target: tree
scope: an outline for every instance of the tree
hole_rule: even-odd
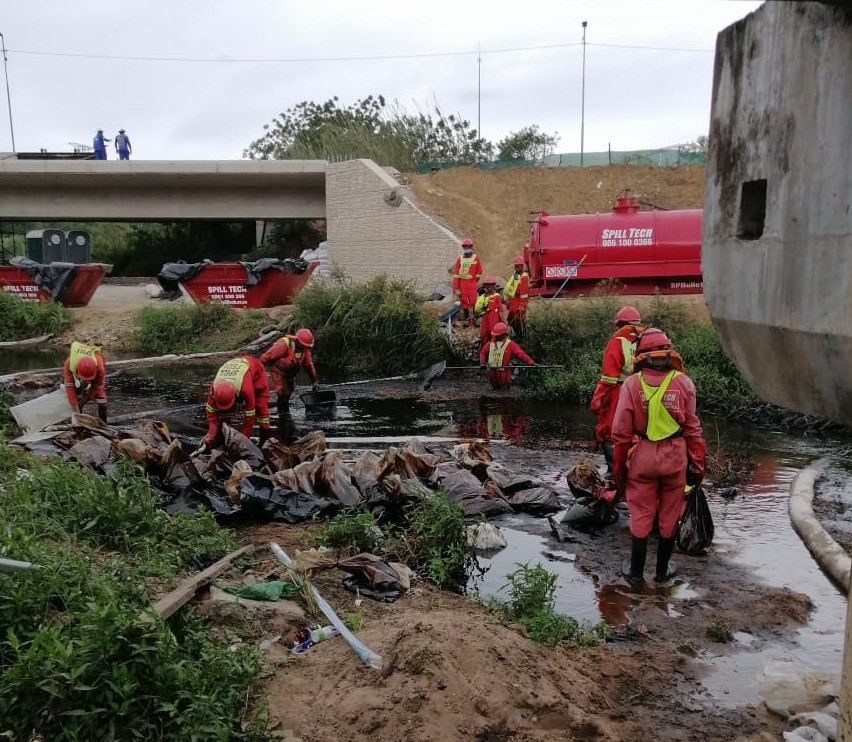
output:
[[[512,132],[497,144],[498,154],[498,160],[524,159],[529,160],[544,160],[547,155],[552,153],[559,140],[558,132],[550,135],[540,131],[537,125],[532,125],[523,128],[516,132]]]
[[[250,144],[243,154],[250,159],[348,159],[362,157],[373,159],[380,165],[392,165],[403,171],[415,171],[418,164],[425,161],[445,163],[472,163],[491,158],[492,145],[480,137],[467,120],[453,114],[445,115],[436,103],[426,112],[410,113],[396,101],[390,106],[383,96],[369,96],[343,107],[336,96],[322,103],[304,101],[286,110],[264,127],[265,134]]]
[[[694,141],[682,144],[678,146],[679,152],[694,153],[707,154],[708,148],[708,136],[702,135],[697,137]]]

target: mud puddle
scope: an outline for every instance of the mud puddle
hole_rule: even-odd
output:
[[[660,588],[650,583],[641,591],[630,590],[617,574],[630,546],[626,514],[601,534],[579,534],[563,544],[554,537],[546,519],[517,515],[498,521],[508,540],[509,547],[480,561],[486,570],[472,586],[482,597],[505,597],[506,575],[521,564],[540,562],[558,575],[557,609],[582,620],[629,628],[696,649],[692,654],[700,671],[688,696],[697,706],[723,708],[758,702],[757,686],[761,670],[769,659],[788,659],[809,667],[840,668],[846,603],[820,570],[790,526],[787,510],[789,486],[796,473],[815,459],[844,447],[829,440],[806,439],[702,416],[706,435],[713,448],[748,452],[757,463],[753,478],[732,500],[710,494],[709,501],[716,527],[714,547],[706,558],[675,555],[682,572],[673,585]],[[452,387],[453,394],[441,400],[421,395],[410,385],[339,388],[336,413],[325,417],[308,414],[294,394],[290,416],[294,435],[321,428],[330,437],[371,439],[387,436],[432,438],[481,437],[502,441],[492,452],[504,464],[537,475],[565,495],[564,474],[580,455],[589,455],[587,443],[593,436],[593,419],[585,409],[572,405],[540,404],[523,399],[482,397],[482,386]],[[121,412],[189,404],[197,407],[163,416],[177,433],[200,434],[204,430],[203,400],[215,367],[190,367],[121,373],[112,387],[111,407]],[[730,626],[735,640],[727,644],[710,643],[705,634],[708,623],[719,614]],[[796,621],[805,621],[801,628],[791,629]],[[648,557],[652,566],[654,545]]]

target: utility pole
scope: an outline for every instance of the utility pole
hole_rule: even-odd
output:
[[[481,47],[481,42],[479,42],[477,61],[478,63],[478,95],[477,118],[477,132],[480,139],[482,139],[481,126],[481,70],[482,66]]]
[[[13,153],[16,151],[12,115],[9,86],[7,64],[7,60],[5,44],[5,39],[2,33],[0,33],[0,41],[2,41],[2,51],[4,66],[7,100],[12,148]]]
[[[587,21],[582,21],[583,36],[582,37],[582,73],[581,96],[581,141],[580,166],[582,167],[584,163],[584,111],[585,89],[585,69],[586,47],[586,33]]]

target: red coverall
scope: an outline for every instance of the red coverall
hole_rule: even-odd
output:
[[[462,257],[457,258],[454,266],[452,288],[454,292],[458,291],[460,295],[460,305],[461,309],[473,310],[477,297],[477,291],[479,279],[483,272],[482,266],[478,256],[474,253],[470,258]]]
[[[666,539],[675,537],[677,522],[684,508],[684,492],[688,463],[692,463],[698,472],[703,475],[705,459],[705,446],[700,423],[696,415],[696,393],[693,381],[685,374],[676,375],[671,381],[662,401],[665,409],[680,426],[680,430],[670,437],[659,441],[648,440],[645,436],[648,424],[648,404],[642,391],[639,374],[633,374],[622,385],[612,430],[613,441],[615,445],[614,476],[617,485],[626,481],[626,497],[630,513],[630,531],[635,538],[647,538],[658,518],[660,538]],[[647,385],[658,388],[669,372],[645,368],[640,372]],[[628,452],[636,436],[638,441],[632,455]]]
[[[608,342],[603,355],[601,376],[597,384],[590,403],[590,410],[597,415],[598,421],[595,428],[596,440],[600,443],[612,440],[612,427],[622,382],[632,373],[632,357],[626,360],[623,340],[634,343],[642,329],[629,324],[615,331]]]
[[[529,275],[525,270],[520,276],[516,287],[513,296],[508,297],[508,324],[512,327],[516,334],[520,334],[523,330],[523,326],[526,320],[527,308],[529,301]]]
[[[308,374],[312,383],[317,383],[317,375],[310,350],[306,348],[300,351],[296,350],[296,340],[294,336],[287,336],[276,341],[265,353],[260,356],[260,362],[265,365],[272,364],[270,372],[272,387],[280,397],[289,400],[295,388],[295,378],[300,368],[304,368]]]
[[[74,410],[78,410],[78,404],[81,406],[93,401],[97,401],[98,405],[107,405],[105,373],[105,360],[99,349],[95,354],[97,365],[96,376],[86,391],[77,392],[84,383],[75,373],[76,368],[72,370],[72,361],[70,357],[65,361],[63,378],[65,391],[69,404]]]
[[[495,292],[488,297],[485,311],[481,318],[480,325],[480,338],[484,346],[490,341],[492,330],[495,325],[503,321],[505,317],[503,301],[499,293]]]
[[[266,373],[262,364],[256,359],[250,356],[244,356],[230,360],[220,368],[209,390],[205,408],[208,425],[208,430],[203,440],[209,445],[213,445],[222,425],[222,416],[230,414],[231,410],[219,411],[216,407],[212,392],[213,386],[217,381],[231,381],[232,374],[224,373],[228,367],[234,370],[230,364],[235,364],[237,373],[235,386],[237,403],[243,406],[243,418],[240,430],[246,437],[251,435],[256,418],[260,428],[270,429],[269,391]]]
[[[527,365],[531,366],[536,364],[532,359],[517,343],[505,337],[502,341],[491,340],[483,345],[480,351],[480,365],[486,365],[508,366],[513,358],[517,358]],[[488,379],[493,389],[509,388],[512,383],[512,371],[507,368],[490,368],[488,372]],[[490,359],[492,348],[494,349],[494,357]],[[501,349],[503,351],[501,359],[499,356]]]

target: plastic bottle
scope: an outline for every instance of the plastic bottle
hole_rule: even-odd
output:
[[[327,626],[312,630],[310,633],[310,640],[315,644],[319,643],[338,635],[339,631],[332,625]]]

